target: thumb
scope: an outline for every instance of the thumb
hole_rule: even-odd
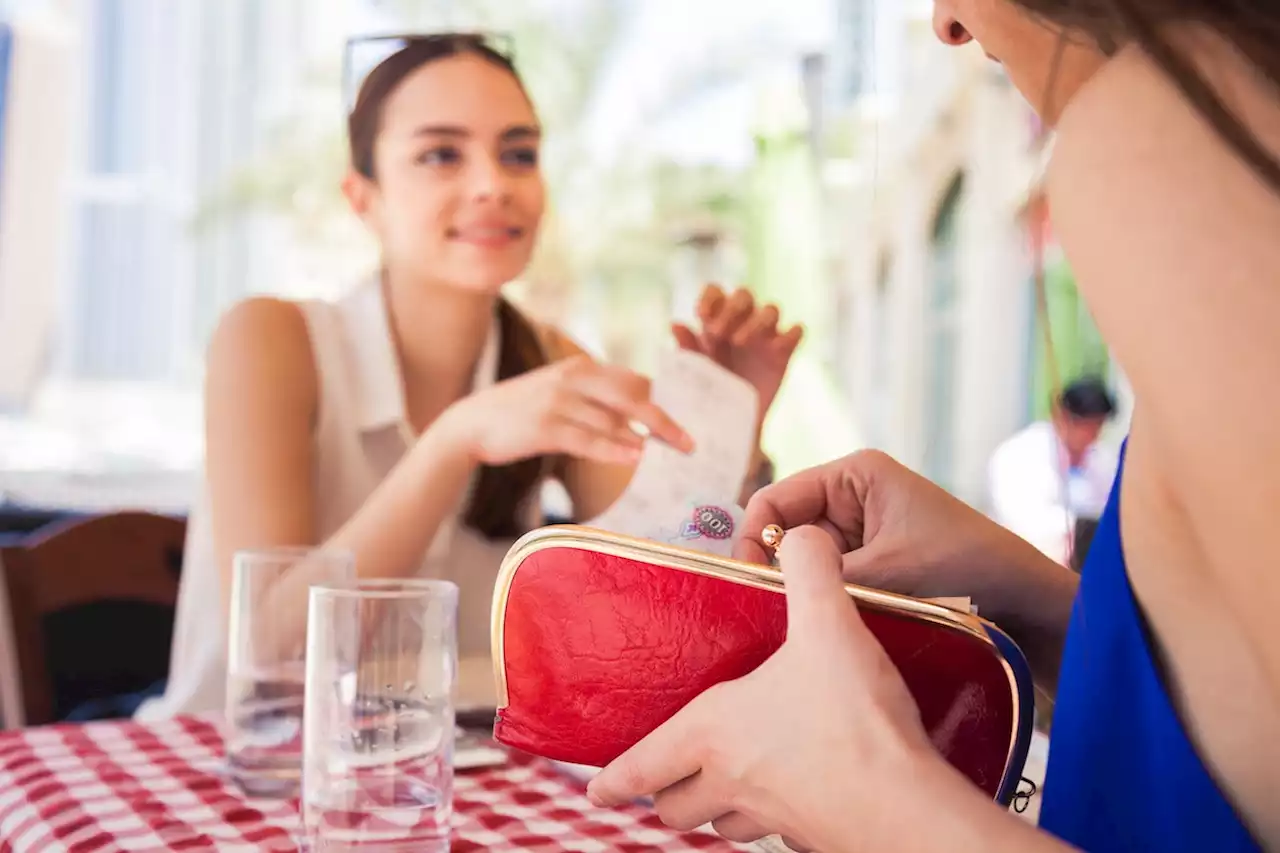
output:
[[[788,637],[792,626],[805,626],[829,621],[852,606],[843,581],[841,555],[832,538],[818,527],[806,526],[787,531],[778,553],[779,562],[783,573],[787,603]]]

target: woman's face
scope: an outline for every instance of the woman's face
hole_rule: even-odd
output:
[[[355,208],[381,241],[384,261],[428,282],[494,294],[506,283],[519,276],[529,262],[544,208],[545,188],[539,165],[540,131],[533,108],[517,81],[505,70],[475,55],[461,54],[425,64],[406,77],[385,101],[374,151],[375,182],[357,175],[348,178],[347,192]]]
[[[1064,38],[1062,28],[1033,16],[1013,0],[935,0],[933,25],[938,38],[948,45],[959,46],[975,40],[990,58],[1002,64],[1011,80],[1031,106],[1039,111],[1046,122],[1053,124],[1073,95],[1105,61],[1105,56],[1080,36],[1069,34]]]

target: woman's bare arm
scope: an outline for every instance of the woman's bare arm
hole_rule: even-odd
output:
[[[288,545],[322,546],[353,553],[360,577],[397,577],[413,572],[443,520],[459,502],[474,465],[441,420],[428,429],[350,520],[324,543],[315,529],[314,437],[320,401],[308,332],[298,305],[274,299],[253,299],[238,306],[225,316],[210,346],[206,395],[207,466],[216,553],[225,586],[229,586],[233,554],[240,549]],[[281,588],[282,599],[304,601],[306,595]]]

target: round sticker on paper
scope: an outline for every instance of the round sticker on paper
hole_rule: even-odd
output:
[[[707,505],[696,508],[693,515],[694,526],[701,535],[707,538],[717,540],[727,540],[731,538],[734,530],[734,524],[732,516],[725,510],[716,506]]]

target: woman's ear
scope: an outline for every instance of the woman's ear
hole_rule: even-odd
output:
[[[379,200],[379,189],[376,182],[351,168],[343,178],[341,186],[344,195],[352,211],[372,234],[381,236],[383,232]]]
[[[353,169],[349,169],[343,178],[341,185],[342,192],[355,215],[363,220],[367,217],[371,203],[371,181],[366,177]]]

